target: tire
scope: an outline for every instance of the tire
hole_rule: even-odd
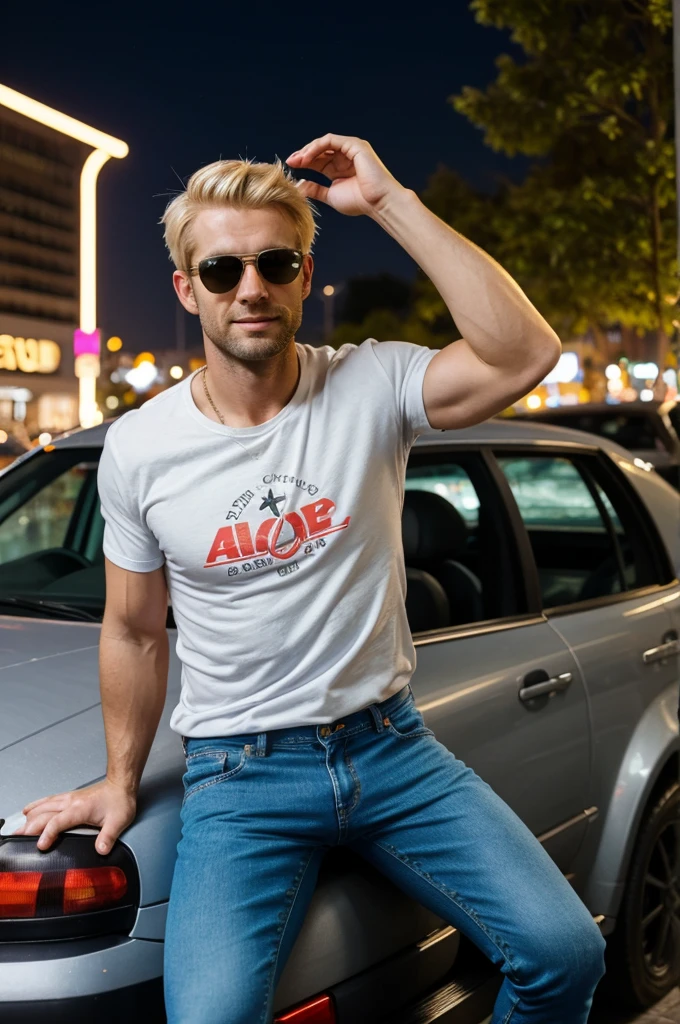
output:
[[[672,784],[646,813],[636,839],[615,931],[608,937],[605,955],[606,973],[597,989],[597,996],[606,998],[622,1009],[635,1012],[645,1010],[660,1000],[680,982],[680,782]]]

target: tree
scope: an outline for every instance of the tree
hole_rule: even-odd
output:
[[[438,308],[433,316],[428,313],[429,295],[425,295],[423,309],[419,306],[423,282],[427,280],[420,271],[420,278],[414,282],[408,282],[388,273],[354,278],[347,282],[338,318],[339,322],[334,331],[330,343],[336,348],[344,344],[358,344],[370,337],[379,341],[402,340],[435,348],[439,348],[460,336],[456,330],[447,309],[442,317]]]
[[[497,57],[498,77],[484,90],[468,87],[449,99],[455,109],[484,131],[485,144],[510,156],[520,153],[538,158],[521,186],[501,179],[496,196],[469,195],[469,208],[451,201],[466,190],[441,167],[422,197],[438,213],[449,205],[445,219],[496,258],[514,277],[557,332],[592,330],[597,340],[614,323],[657,333],[657,364],[663,369],[678,298],[673,117],[672,21],[671,0],[472,0],[471,9],[480,24],[511,29],[511,39],[525,50],[526,60],[520,65],[508,54]]]

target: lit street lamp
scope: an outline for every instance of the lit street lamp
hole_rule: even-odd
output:
[[[334,329],[334,304],[335,296],[342,290],[343,285],[329,285],[323,287],[321,294],[324,302],[324,342],[329,345]]]

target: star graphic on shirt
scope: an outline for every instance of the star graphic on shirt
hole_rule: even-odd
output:
[[[264,499],[260,507],[260,511],[269,508],[275,516],[280,517],[280,513],[278,509],[278,503],[285,501],[285,496],[274,497],[272,489],[270,488],[266,499]]]

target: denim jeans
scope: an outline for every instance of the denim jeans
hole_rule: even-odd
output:
[[[306,726],[259,734],[183,740],[187,763],[181,837],[173,879],[165,939],[165,999],[169,1024],[271,1024],[274,989],[306,915],[324,853],[340,843],[358,852],[411,897],[462,931],[505,975],[495,1003],[491,1024],[585,1024],[595,989],[604,973],[604,940],[588,910],[533,834],[487,783],[442,745],[425,725],[409,685],[387,699],[328,725]]]

